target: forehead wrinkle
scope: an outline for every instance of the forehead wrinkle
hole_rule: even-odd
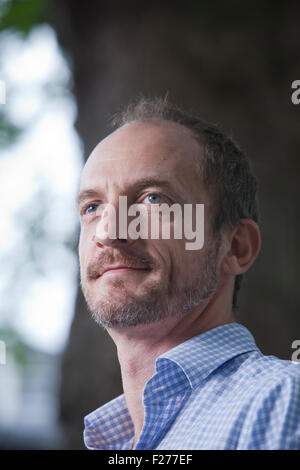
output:
[[[179,184],[172,184],[172,182],[166,179],[163,179],[157,175],[148,175],[136,179],[132,179],[124,182],[121,185],[117,182],[110,183],[118,190],[116,191],[126,194],[133,191],[138,192],[149,187],[158,187],[166,190],[170,196],[176,197],[181,199],[185,198],[181,187],[178,188]],[[100,188],[98,185],[92,185],[92,187],[82,188],[78,196],[78,202],[85,198],[101,196],[108,193],[109,189],[109,183],[107,180],[105,186]]]
[[[170,128],[166,129],[160,123],[160,133],[155,132],[154,139],[141,139],[146,133],[149,138],[149,132],[153,126],[145,123],[133,124],[127,125],[126,134],[124,127],[111,134],[98,144],[90,156],[86,171],[92,187],[98,186],[97,172],[100,180],[102,175],[104,188],[101,190],[107,193],[112,184],[117,185],[125,192],[128,186],[132,186],[135,182],[130,180],[134,173],[143,174],[148,177],[147,170],[151,173],[155,169],[160,171],[159,176],[165,174],[167,179],[171,177],[170,181],[174,189],[189,198],[193,196],[195,190],[191,191],[195,184],[194,180],[196,175],[195,160],[195,151],[199,152],[199,144],[190,131],[181,126],[177,129],[184,133],[183,138],[178,141],[178,135],[170,135]],[[114,170],[113,162],[120,162],[120,167]],[[132,169],[126,173],[127,160]],[[192,171],[187,171],[186,166],[193,166]],[[188,137],[187,145],[182,145],[186,137]],[[153,164],[147,163],[154,156]],[[97,171],[97,162],[99,166]]]
[[[86,189],[93,189],[98,190],[101,195],[106,195],[115,188],[117,192],[125,194],[145,188],[148,186],[160,186],[161,181],[169,183],[169,189],[165,183],[164,189],[169,192],[169,196],[177,197],[183,203],[189,203],[196,197],[195,192],[195,186],[197,186],[196,191],[202,200],[201,194],[202,192],[199,187],[198,178],[196,185],[194,180],[196,175],[194,170],[190,171],[189,168],[192,162],[174,159],[172,165],[167,168],[165,167],[166,159],[165,154],[161,160],[162,166],[158,165],[143,165],[140,167],[143,171],[133,174],[124,172],[119,168],[112,172],[109,165],[105,168],[98,167],[98,172],[92,165],[87,173],[88,178],[83,185]],[[119,160],[117,157],[113,160]],[[156,172],[152,172],[155,168]]]

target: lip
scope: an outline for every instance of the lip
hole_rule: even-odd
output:
[[[120,274],[125,273],[129,271],[148,271],[148,269],[142,268],[136,268],[125,266],[116,266],[114,267],[109,267],[104,270],[100,277],[101,277],[105,274],[107,275]]]

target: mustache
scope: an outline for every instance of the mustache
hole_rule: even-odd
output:
[[[133,268],[154,269],[157,265],[153,258],[145,254],[141,256],[135,255],[135,256],[127,254],[119,254],[115,256],[110,252],[104,252],[89,263],[86,269],[86,274],[88,279],[94,279],[98,278],[101,274],[105,266],[116,264],[123,265]]]

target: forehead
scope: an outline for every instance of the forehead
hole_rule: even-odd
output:
[[[158,178],[169,181],[174,185],[186,190],[199,188],[200,177],[196,172],[196,161],[201,155],[202,148],[190,130],[178,124],[164,121],[159,122],[136,122],[125,125],[111,134],[97,145],[88,159],[82,174],[81,190],[97,190],[100,186],[115,185],[121,188],[129,185],[137,179],[141,178]]]

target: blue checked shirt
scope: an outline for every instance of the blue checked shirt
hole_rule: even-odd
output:
[[[238,322],[217,327],[190,339],[163,354],[156,359],[156,372],[146,383],[143,394],[144,416],[144,425],[135,449],[177,449],[300,449],[300,363],[282,360],[272,356],[264,356],[256,345],[250,332]],[[97,409],[85,417],[84,441],[88,449],[109,449],[118,450],[132,449],[134,437],[134,429],[123,394]]]

